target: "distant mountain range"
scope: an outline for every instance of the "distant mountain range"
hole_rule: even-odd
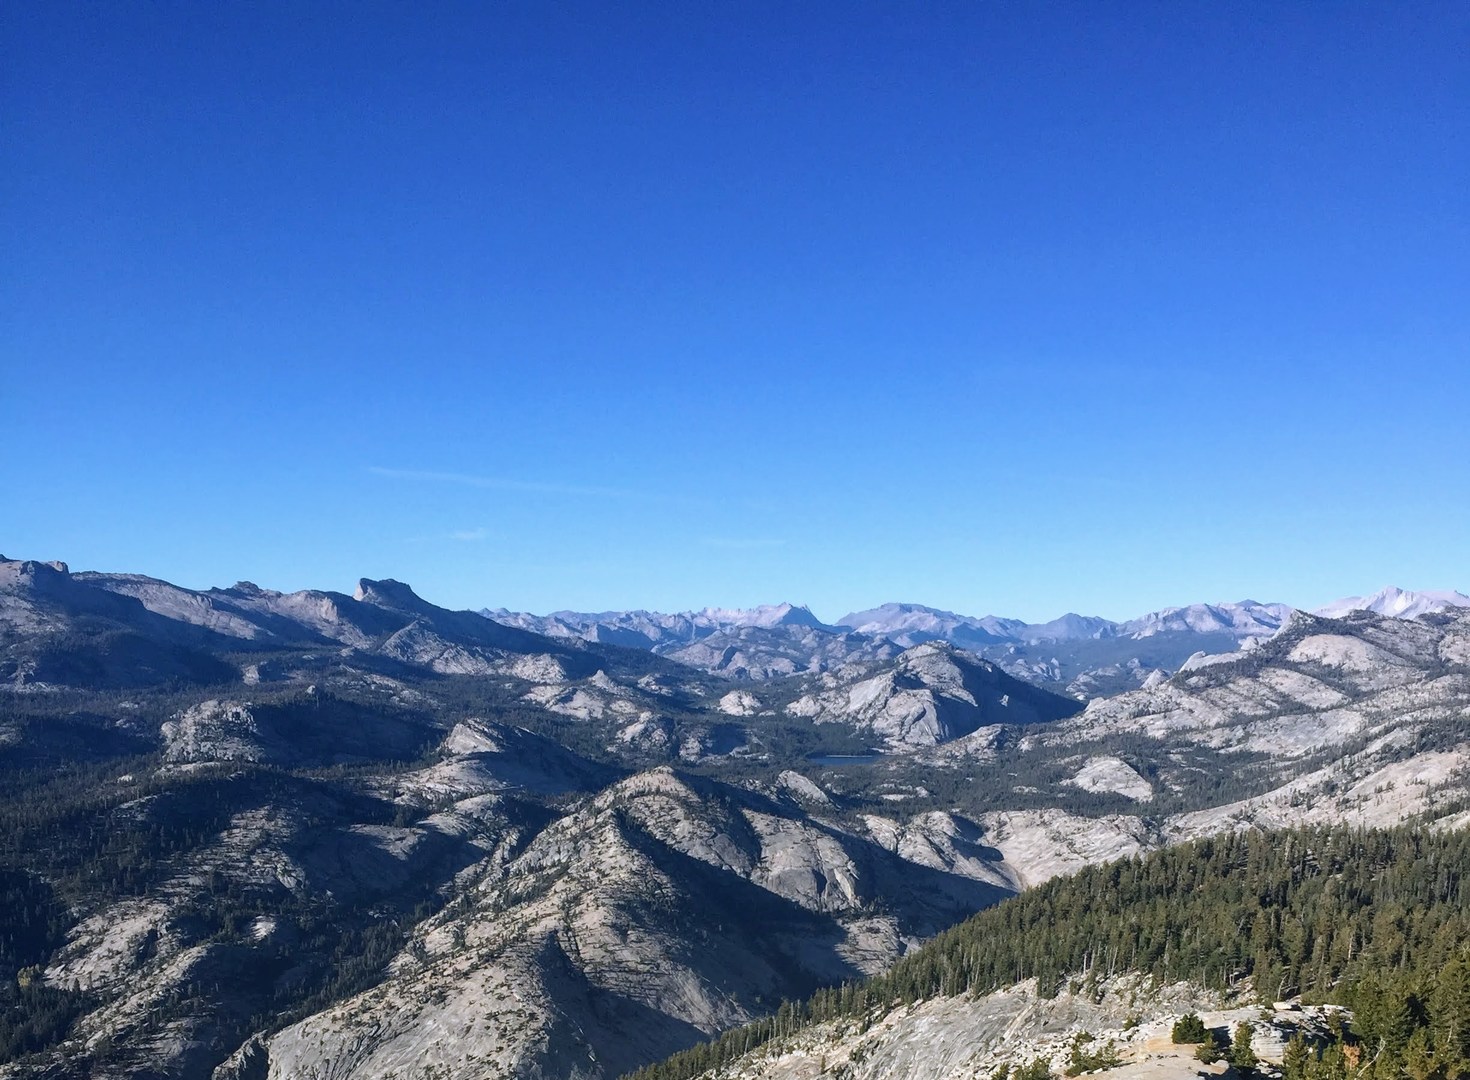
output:
[[[708,608],[695,612],[667,614],[643,611],[588,613],[561,611],[544,616],[485,609],[479,613],[496,622],[555,639],[573,639],[647,650],[699,669],[726,677],[764,680],[802,673],[827,670],[851,663],[871,663],[893,658],[904,646],[886,637],[855,633],[849,629],[823,623],[806,607],[779,603],[745,610]]]
[[[733,678],[764,680],[802,673],[834,672],[891,661],[900,650],[937,640],[974,653],[1019,677],[1065,690],[1074,697],[1089,698],[1141,686],[1153,672],[1173,673],[1195,654],[1227,652],[1277,633],[1294,609],[1289,604],[1245,601],[1171,607],[1122,622],[1071,613],[1041,624],[991,615],[976,617],[914,603],[891,603],[846,615],[834,624],[823,623],[808,607],[785,603],[746,609],[717,609],[670,614],[642,611],[587,613],[561,610],[545,616],[486,609],[480,614],[502,624],[555,638],[572,638],[647,650],[711,673]],[[1413,592],[1390,587],[1370,596],[1344,598],[1316,613],[1337,617],[1358,609],[1404,618],[1455,607],[1470,607],[1470,598],[1456,592]]]
[[[170,679],[203,684],[221,677],[221,651],[317,647],[330,644],[391,663],[419,664],[441,674],[507,674],[550,681],[585,678],[598,670],[640,676],[677,664],[726,679],[760,682],[828,673],[843,683],[873,675],[915,646],[936,642],[966,651],[1023,680],[1085,700],[1143,686],[1155,674],[1171,675],[1198,654],[1224,654],[1276,634],[1294,610],[1285,604],[1246,601],[1169,608],[1121,622],[1070,613],[1044,624],[994,616],[974,617],[916,604],[890,603],[825,623],[806,607],[786,603],[746,609],[707,608],[687,613],[561,611],[542,616],[505,611],[453,612],[425,602],[402,582],[363,579],[353,595],[315,590],[284,594],[243,581],[226,589],[192,590],[134,573],[70,572],[64,564],[0,559],[0,622],[21,635],[0,647],[0,680],[18,683],[156,684]],[[1458,592],[1414,592],[1389,587],[1370,596],[1346,598],[1317,612],[1336,618],[1358,609],[1403,618],[1470,605],[1470,598]]]
[[[1165,609],[1123,622],[1069,613],[1047,623],[1029,624],[1019,620],[990,616],[975,618],[914,604],[893,603],[843,617],[839,625],[865,633],[886,636],[907,645],[939,639],[968,649],[1006,642],[1030,644],[1124,637],[1141,638],[1167,632],[1224,633],[1240,638],[1271,635],[1293,608],[1284,604],[1263,604],[1247,600],[1236,603],[1201,604]]]
[[[840,628],[823,623],[806,607],[784,603],[744,609],[706,608],[702,610],[669,614],[640,610],[587,613],[563,610],[540,616],[499,609],[482,609],[480,614],[497,622],[552,637],[574,637],[648,649],[672,643],[685,644],[721,632],[745,629],[806,628],[838,633]]]
[[[1203,603],[1167,608],[1124,621],[1068,613],[1045,623],[1028,623],[1023,620],[992,615],[976,617],[919,604],[894,602],[848,614],[828,625],[806,606],[783,603],[744,609],[707,608],[697,611],[669,614],[641,610],[592,613],[564,610],[541,616],[498,609],[483,609],[480,614],[499,622],[550,636],[581,637],[587,640],[623,639],[616,643],[651,649],[670,642],[684,644],[714,634],[738,629],[799,627],[837,634],[849,632],[886,637],[905,647],[939,639],[962,648],[981,648],[1001,642],[1037,643],[1118,637],[1144,638],[1163,632],[1227,633],[1242,638],[1274,634],[1293,606],[1244,600],[1237,602]],[[1314,614],[1337,617],[1359,609],[1406,619],[1455,607],[1470,607],[1470,597],[1456,591],[1411,591],[1389,586],[1369,596],[1346,597],[1314,610]]]

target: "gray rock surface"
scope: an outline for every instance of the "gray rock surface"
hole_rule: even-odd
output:
[[[1040,998],[1032,981],[979,997],[941,997],[888,1012],[862,1026],[847,1020],[818,1025],[751,1053],[718,1071],[719,1080],[813,1080],[828,1075],[854,1080],[977,1080],[992,1075],[999,1067],[1046,1059],[1056,1075],[1065,1068],[1072,1039],[1080,1033],[1090,1034],[1099,1045],[1112,1041],[1122,1064],[1093,1074],[1124,1080],[1184,1080],[1226,1075],[1226,1065],[1202,1066],[1193,1056],[1194,1047],[1174,1045],[1168,1035],[1173,1022],[1186,1012],[1197,1012],[1208,1027],[1231,1030],[1241,1022],[1252,1027],[1253,1047],[1266,1065],[1279,1066],[1286,1042],[1297,1029],[1318,1033],[1327,1029],[1326,1009],[1311,1006],[1266,1019],[1248,997],[1231,998],[1183,983],[1159,986],[1139,976],[1128,974],[1100,981],[1095,990],[1070,987],[1052,998]]]
[[[1069,703],[1005,674],[992,665],[942,643],[928,643],[905,651],[895,662],[874,675],[846,680],[829,678],[829,686],[804,695],[786,707],[786,713],[824,723],[840,723],[867,733],[877,742],[894,749],[926,747],[950,741],[992,724],[1020,725],[1055,719],[1076,710]]]

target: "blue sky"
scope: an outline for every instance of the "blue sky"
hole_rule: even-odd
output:
[[[1470,14],[1462,4],[1146,4],[995,4],[16,5],[0,30],[0,450],[7,464],[0,541],[5,554],[153,574],[199,588],[246,578],[274,588],[352,588],[358,576],[396,576],[443,605],[599,609],[807,602],[824,618],[894,599],[1040,620],[1071,610],[1123,617],[1168,604],[1249,597],[1309,605],[1385,585],[1470,589],[1470,198]]]

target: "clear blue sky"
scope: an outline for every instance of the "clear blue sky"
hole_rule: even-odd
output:
[[[1251,597],[1309,605],[1385,585],[1470,588],[1470,10],[1462,4],[752,3],[7,4],[0,28],[0,445],[5,462],[0,551],[183,582],[351,589],[359,576],[396,576],[446,606],[662,608],[804,600],[825,618],[892,599],[1042,620],[1070,609],[1122,618],[1171,603]]]

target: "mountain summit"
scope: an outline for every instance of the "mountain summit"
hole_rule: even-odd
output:
[[[836,628],[824,623],[813,614],[808,606],[786,603],[771,605],[761,605],[748,609],[705,608],[697,615],[715,624],[730,626],[746,626],[766,628],[781,626],[799,626],[836,632]]]
[[[1470,597],[1456,591],[1412,591],[1388,586],[1369,596],[1356,596],[1344,598],[1317,609],[1316,614],[1329,617],[1340,617],[1353,611],[1364,610],[1400,618],[1414,618],[1420,615],[1456,608],[1470,607]]]

